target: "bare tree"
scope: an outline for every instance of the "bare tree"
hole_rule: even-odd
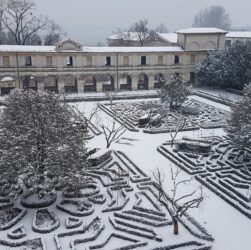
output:
[[[41,15],[36,17],[35,8],[35,3],[31,0],[8,0],[4,6],[1,11],[0,21],[2,28],[8,36],[9,40],[8,43],[11,44],[24,45],[29,44],[42,45],[42,40],[45,40],[44,45],[50,45],[58,41],[63,33],[59,25],[56,24],[52,21]],[[45,33],[44,39],[42,38]]]
[[[53,21],[49,21],[48,26],[48,30],[47,34],[44,37],[44,45],[53,45],[61,40],[66,34],[62,29],[62,27],[57,24]]]
[[[194,27],[214,27],[226,30],[230,30],[231,26],[231,21],[229,15],[223,7],[219,5],[213,5],[213,6],[200,10],[200,12],[194,17],[193,26]]]
[[[172,188],[170,191],[170,195],[165,193],[163,186],[164,179],[163,175],[158,168],[157,168],[153,174],[153,177],[160,197],[159,201],[167,208],[168,212],[172,218],[174,231],[175,236],[179,234],[179,229],[178,222],[181,217],[189,210],[195,208],[199,208],[205,197],[203,193],[203,188],[200,186],[189,193],[180,195],[179,194],[180,187],[191,182],[192,178],[188,179],[181,179],[180,176],[181,171],[177,166],[175,171],[171,165],[171,176]]]
[[[34,3],[30,0],[8,0],[6,7],[3,12],[2,18],[2,22],[6,30],[12,34],[15,39],[16,44],[20,45],[24,45],[29,37],[41,30],[46,28],[48,21],[48,19],[41,16],[37,18],[34,14],[35,7]]]
[[[126,129],[123,125],[121,125],[118,123],[116,121],[117,114],[115,114],[115,115],[110,121],[110,119],[105,123],[101,120],[99,123],[100,130],[101,130],[105,137],[106,143],[106,147],[109,148],[112,143],[118,139],[125,133]]]
[[[146,19],[140,19],[139,21],[135,23],[131,26],[130,31],[135,32],[136,32],[139,40],[140,46],[143,46],[146,39],[147,39],[148,35],[148,29],[147,24],[148,26],[148,20]]]
[[[185,127],[187,121],[186,117],[177,127],[175,131],[174,132],[173,134],[170,130],[170,135],[172,139],[171,142],[171,147],[173,147],[174,142],[179,132]]]
[[[116,96],[118,92],[118,90],[114,88],[112,89],[105,89],[105,96],[109,99],[111,107],[113,105],[113,101]]]
[[[160,25],[156,27],[155,32],[164,33],[168,33],[168,29],[166,25],[163,23],[160,24]]]

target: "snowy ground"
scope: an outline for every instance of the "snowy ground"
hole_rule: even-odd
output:
[[[251,250],[251,241],[250,234],[251,220],[249,219],[205,187],[204,191],[207,197],[200,209],[195,210],[191,210],[189,214],[191,215],[212,234],[215,239],[212,249],[217,250]],[[163,143],[171,139],[169,133],[151,135],[141,132],[143,131],[135,132],[126,131],[123,135],[121,139],[111,145],[111,149],[115,150],[119,150],[123,152],[150,177],[157,166],[165,175],[165,187],[167,191],[170,190],[170,165],[174,165],[156,150]],[[179,133],[177,139],[182,138],[182,136],[198,137],[211,135],[213,136],[217,135],[220,136],[224,135],[223,129],[214,129],[206,130],[202,129],[197,131],[183,132]],[[91,148],[105,148],[105,139],[103,135],[98,135],[89,141],[87,146]],[[191,239],[191,235],[181,227],[181,231],[178,240],[168,232],[171,241],[176,242]],[[79,110],[89,113],[96,104],[91,102],[87,103],[73,103]],[[224,110],[229,111],[229,107],[224,105],[213,102],[200,97],[193,97],[196,99]],[[30,224],[35,211],[28,208],[28,216],[24,216],[25,220],[17,225]],[[193,179],[189,186],[187,186],[185,191],[198,187],[199,183]],[[103,121],[109,120],[111,118],[100,110],[100,115]],[[106,245],[105,249],[113,249],[119,241],[111,241],[112,245]],[[55,244],[53,238],[45,236],[47,245]],[[0,246],[0,250],[13,249],[23,250],[21,247],[11,248]],[[37,237],[40,235],[32,232],[30,227],[26,233]],[[0,231],[0,240],[6,237],[6,233]],[[182,178],[191,178],[187,173],[182,172]],[[59,211],[58,216],[63,221],[63,212]],[[194,249],[194,247],[188,247],[184,249]],[[165,236],[162,231],[159,235]],[[55,250],[50,247],[46,249]],[[142,247],[142,249],[150,249],[148,248]],[[136,102],[134,100],[127,102]],[[93,122],[95,125],[95,118]]]
[[[249,250],[251,245],[250,231],[251,225],[251,220],[246,217],[212,192],[205,188],[205,192],[207,197],[201,209],[191,211],[191,215],[195,217],[201,224],[205,225],[209,232],[211,232],[215,238],[214,246],[213,249],[218,250],[228,249],[229,250]],[[153,170],[158,166],[166,175],[166,185],[168,188],[168,177],[170,173],[170,163],[167,159],[157,152],[157,147],[166,141],[171,139],[169,134],[159,134],[151,135],[141,132],[137,133],[128,131],[122,136],[125,138],[131,138],[135,140],[130,142],[131,146],[127,143],[123,143],[123,140],[117,143],[112,144],[111,149],[120,150],[124,152],[139,166],[148,174],[151,175]],[[205,135],[224,135],[223,129],[215,129],[213,130],[203,130],[195,132],[183,132],[178,135],[178,138],[182,138],[183,135],[193,136],[197,134],[198,136]],[[95,147],[105,147],[105,140],[102,134],[89,142],[88,146]],[[228,111],[230,110],[228,106],[216,103],[196,96],[195,98],[206,103]],[[194,179],[193,185],[197,186],[199,184]],[[184,177],[190,177],[184,172]]]

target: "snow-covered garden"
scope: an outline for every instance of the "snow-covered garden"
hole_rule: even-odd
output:
[[[251,154],[248,149],[238,150],[225,136],[223,129],[230,112],[229,106],[196,96],[191,96],[179,111],[167,113],[162,109],[158,99],[121,101],[114,101],[113,106],[106,102],[99,103],[99,109],[94,112],[97,102],[82,102],[70,104],[75,113],[80,115],[83,123],[88,119],[87,151],[89,164],[85,171],[85,184],[77,193],[69,188],[47,194],[39,198],[35,195],[27,192],[21,184],[16,186],[17,200],[0,196],[0,249],[49,249],[53,250],[84,249],[195,249],[239,249],[248,250],[251,244],[249,234],[251,223],[251,202],[250,197],[251,175],[249,170],[251,162]],[[168,211],[174,209],[172,199],[174,185],[174,168],[179,172],[177,183],[186,180],[177,191],[178,199],[199,190],[203,186],[203,200],[199,209],[188,209],[179,219],[179,235],[174,234],[172,214]],[[118,139],[112,142],[108,150],[105,136],[99,124],[112,124],[115,119],[117,128],[124,124],[127,129]],[[156,181],[156,169],[160,174],[166,197],[161,193]],[[175,130],[185,119],[186,123],[179,131]],[[142,127],[139,122],[145,122]]]

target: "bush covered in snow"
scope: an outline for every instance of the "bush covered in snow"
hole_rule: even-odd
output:
[[[24,90],[15,90],[6,100],[6,106],[3,110],[0,120],[0,142],[1,146],[0,153],[0,163],[1,181],[5,184],[0,186],[1,191],[7,195],[11,194],[15,189],[15,184],[21,175],[29,192],[38,194],[41,198],[52,191],[57,187],[62,188],[67,184],[69,188],[76,190],[81,183],[82,179],[82,171],[86,164],[85,132],[75,123],[79,118],[72,110],[67,103],[60,101],[59,97],[52,93],[30,91]],[[5,185],[9,185],[8,189]]]

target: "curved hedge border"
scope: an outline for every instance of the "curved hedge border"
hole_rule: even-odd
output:
[[[35,201],[27,201],[26,198],[31,195],[34,195],[32,194],[24,194],[21,198],[21,202],[22,206],[27,207],[25,208],[36,209],[47,207],[53,204],[57,199],[57,194],[55,193],[53,193],[46,196],[46,198],[49,198],[43,201],[41,199],[39,202]]]
[[[32,230],[35,232],[44,234],[49,233],[57,229],[60,225],[60,221],[59,219],[53,211],[49,211],[48,209],[40,209],[38,210],[37,210],[34,216],[32,224]],[[36,224],[37,220],[38,213],[44,213],[44,212],[48,213],[54,222],[54,224],[49,227],[43,228]]]
[[[23,209],[18,207],[16,209],[20,211],[20,213],[14,218],[9,222],[8,223],[4,225],[0,225],[0,231],[9,229],[10,228],[16,224],[26,215],[27,211],[27,209]],[[7,209],[9,209],[8,207]]]
[[[21,227],[18,227],[14,229],[13,230],[12,232],[8,233],[7,234],[8,238],[15,240],[17,239],[21,239],[25,237],[26,235],[25,229],[24,226],[19,226]]]
[[[67,200],[66,199],[62,200],[59,204],[56,204],[56,207],[60,210],[74,216],[81,217],[88,216],[92,214],[93,214],[95,209],[93,208],[89,209],[86,211],[74,211],[70,209],[63,206],[65,204],[72,204],[77,206],[79,205],[79,201],[73,200]]]

